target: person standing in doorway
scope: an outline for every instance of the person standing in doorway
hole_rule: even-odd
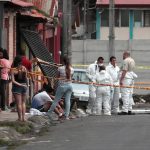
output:
[[[7,108],[8,104],[8,99],[7,95],[8,91],[7,90],[7,86],[9,82],[9,76],[11,65],[11,63],[10,63],[7,51],[3,49],[1,49],[0,52],[1,53],[0,56],[1,56],[0,60],[0,64],[2,68],[1,71],[1,82],[0,87],[1,99],[1,103],[0,108],[3,110],[9,109]]]
[[[95,86],[92,84],[90,84],[89,87],[89,96],[88,105],[86,111],[86,113],[91,114],[96,114],[96,103],[95,105],[96,99],[96,86]],[[95,63],[89,65],[87,69],[86,74],[90,81],[90,82],[94,82],[95,76],[98,71],[99,73],[99,66],[102,66],[103,64],[104,59],[103,57],[99,57]]]
[[[130,86],[132,87],[134,83],[134,78],[135,78],[138,76],[133,72],[135,67],[135,62],[133,58],[131,58],[130,53],[131,52],[125,51],[123,54],[123,62],[121,68],[120,87],[121,86]],[[132,98],[133,88],[129,88],[123,87],[121,89],[121,96],[123,104],[122,108],[122,112],[118,113],[120,115],[130,115],[134,114],[132,112],[133,99]]]
[[[113,86],[114,85],[111,89],[112,90],[111,93],[111,108],[112,114],[118,114],[119,110],[119,96],[120,92],[119,83],[119,77],[120,69],[117,65],[116,61],[116,57],[112,56],[111,58],[110,56],[110,62],[108,66],[106,66],[106,70],[111,77],[113,82]]]

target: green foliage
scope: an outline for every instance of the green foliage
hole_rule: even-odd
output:
[[[17,132],[18,132],[22,134],[26,134],[31,132],[33,128],[32,124],[28,122],[23,122],[15,121],[11,122],[7,121],[2,121],[4,122],[0,122],[0,126],[3,126],[1,127],[6,126],[14,128]]]
[[[1,139],[0,140],[0,146],[4,146],[9,144],[9,142],[5,140]]]
[[[27,143],[27,141],[8,141],[1,139],[0,140],[0,147],[8,146],[7,147],[7,149],[10,150],[14,150],[16,147]]]

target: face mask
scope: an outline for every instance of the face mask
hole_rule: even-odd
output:
[[[103,64],[98,64],[98,66],[103,66]]]

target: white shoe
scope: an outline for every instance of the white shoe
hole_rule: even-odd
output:
[[[99,113],[94,114],[97,116],[101,116],[103,114]]]
[[[111,116],[111,113],[104,113],[105,116]]]
[[[86,113],[88,114],[92,114],[91,109],[86,109]]]

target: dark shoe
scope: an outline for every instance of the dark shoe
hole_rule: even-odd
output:
[[[126,112],[119,112],[118,115],[128,115],[128,113]]]
[[[128,115],[134,115],[136,114],[131,111],[128,111]]]

